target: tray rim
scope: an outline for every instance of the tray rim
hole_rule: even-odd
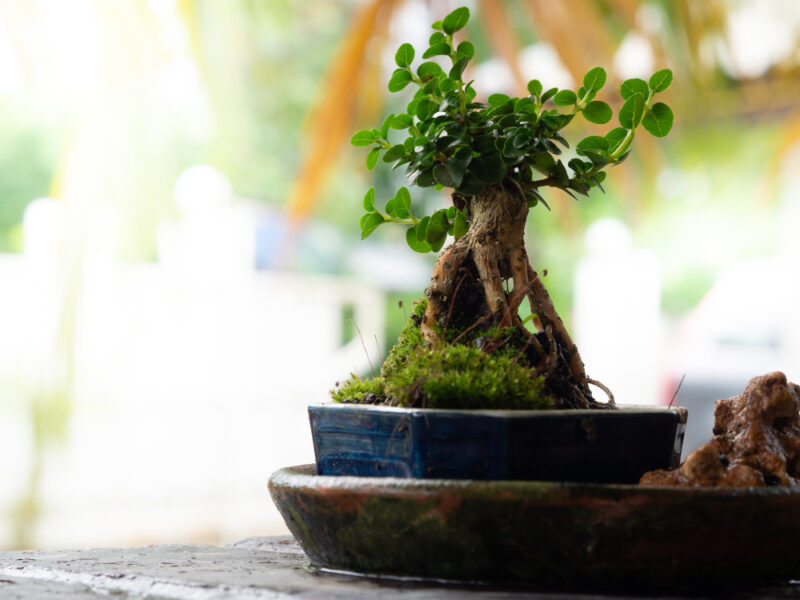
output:
[[[270,486],[305,488],[315,491],[330,490],[379,493],[383,495],[403,495],[423,491],[429,492],[459,490],[523,492],[526,488],[531,492],[598,492],[600,496],[605,492],[683,498],[689,496],[712,497],[773,497],[796,496],[800,505],[800,486],[733,487],[707,486],[682,487],[676,486],[658,486],[634,484],[616,484],[523,480],[489,480],[383,477],[343,475],[317,475],[315,463],[283,467],[273,472],[269,479]]]

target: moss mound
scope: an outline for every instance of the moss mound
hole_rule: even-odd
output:
[[[546,395],[541,377],[534,377],[525,355],[512,344],[505,343],[511,337],[508,332],[492,329],[475,332],[465,343],[448,344],[441,348],[431,349],[421,338],[419,325],[426,306],[424,299],[417,302],[406,327],[382,367],[380,377],[362,379],[354,375],[331,393],[335,402],[380,404],[407,407],[462,409],[490,408],[505,409],[531,409],[548,408],[552,406],[551,398]]]

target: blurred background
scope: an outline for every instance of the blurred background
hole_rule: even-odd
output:
[[[714,400],[741,391],[749,377],[778,369],[800,379],[800,289],[795,270],[800,258],[800,6],[795,0],[282,0],[0,0],[0,548],[110,546],[173,542],[228,543],[247,536],[287,532],[267,495],[266,480],[275,468],[314,460],[304,405],[324,400],[336,380],[377,369],[430,276],[434,258],[406,248],[403,228],[381,227],[367,242],[358,241],[362,196],[371,184],[386,199],[403,183],[397,171],[364,168],[365,153],[346,144],[351,134],[405,105],[409,97],[385,91],[395,49],[404,40],[423,48],[432,22],[464,3],[474,16],[461,35],[475,42],[478,58],[470,74],[482,98],[493,92],[520,94],[533,76],[548,86],[574,87],[589,67],[607,66],[611,80],[599,97],[614,102],[619,81],[669,66],[676,74],[666,99],[676,114],[675,128],[665,141],[640,134],[628,162],[610,172],[606,192],[580,201],[554,194],[530,215],[527,249],[579,343],[589,374],[610,386],[622,404],[681,404],[690,408],[689,450],[710,437]],[[445,195],[411,188],[415,203],[445,205]]]

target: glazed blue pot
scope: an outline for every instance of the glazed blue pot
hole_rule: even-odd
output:
[[[625,407],[618,410],[459,410],[415,409],[349,404],[320,404],[308,406],[318,474],[416,478],[566,481],[604,483],[636,483],[645,471],[678,467],[687,415],[684,408],[642,407]]]

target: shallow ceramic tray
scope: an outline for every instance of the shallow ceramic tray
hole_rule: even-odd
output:
[[[484,481],[318,476],[314,464],[281,469],[270,477],[269,490],[288,526],[314,564],[327,569],[450,580],[499,582],[552,587],[661,588],[723,587],[800,578],[800,488],[661,488],[644,486],[513,481]]]
[[[680,458],[687,414],[684,408],[626,406],[618,410],[465,410],[416,409],[350,404],[316,404],[308,407],[318,474],[458,479],[573,481],[604,483],[636,483],[646,471],[677,467]]]

